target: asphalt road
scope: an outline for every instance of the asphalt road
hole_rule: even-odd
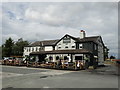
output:
[[[18,67],[12,66],[2,66],[2,88],[118,88],[118,83],[117,68],[114,66],[108,65],[105,67],[101,67],[95,70],[91,69],[87,70],[74,71],[58,70],[45,69],[37,68]]]

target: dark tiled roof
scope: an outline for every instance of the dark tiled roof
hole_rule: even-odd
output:
[[[47,40],[41,41],[37,41],[29,45],[30,46],[51,46],[52,44],[52,46],[59,42],[62,38],[61,39],[53,40]],[[68,36],[77,42],[85,42],[92,41],[96,43],[97,38],[101,36],[98,36],[86,37],[82,39],[74,37],[70,35],[66,34],[65,37],[67,35]]]
[[[67,35],[74,40],[78,40],[79,39],[70,35],[66,34]]]
[[[30,46],[44,46],[55,45],[55,43],[59,40],[46,40],[42,41],[37,41],[29,45]]]
[[[96,42],[98,38],[99,37],[101,36],[93,36],[91,37],[86,37],[81,39],[79,38],[75,41],[78,42],[87,42],[92,41],[96,43]]]
[[[30,53],[31,55],[38,54],[72,54],[70,53],[74,54],[78,54],[91,53],[91,52],[85,49],[73,49],[69,50],[60,50],[46,51],[34,52]]]

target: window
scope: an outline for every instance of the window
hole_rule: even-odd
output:
[[[41,47],[40,46],[39,51],[41,51],[45,48]]]
[[[53,60],[53,57],[51,56],[50,55],[49,60]]]
[[[82,60],[83,58],[83,56],[75,56],[75,60]]]
[[[82,46],[80,46],[80,49],[82,49]]]
[[[64,56],[64,60],[68,60],[68,57],[66,56]]]
[[[38,50],[36,46],[36,52]]]
[[[68,48],[68,46],[65,46],[65,48]]]
[[[29,46],[29,51],[30,53],[31,49]]]
[[[83,48],[81,43],[80,45],[79,43],[79,49],[82,49]]]
[[[41,48],[39,48],[39,51],[41,51]]]
[[[26,48],[27,52],[29,52],[28,48]]]
[[[62,47],[57,47],[60,49]]]
[[[75,48],[75,46],[72,46],[72,48]]]
[[[59,56],[56,56],[56,60],[59,60]]]
[[[34,47],[33,46],[32,51],[34,51]]]

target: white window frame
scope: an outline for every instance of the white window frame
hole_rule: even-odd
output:
[[[84,48],[83,47],[83,44],[79,44],[79,49],[80,49]],[[82,47],[82,48],[81,48],[81,47]]]

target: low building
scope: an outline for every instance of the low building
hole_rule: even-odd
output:
[[[79,38],[75,37],[72,36],[67,34],[60,39],[54,40],[37,41],[26,47],[24,47],[24,56],[30,56],[28,55],[34,56],[37,61],[41,62],[45,60],[49,62],[55,62],[60,59],[67,60],[69,61],[67,62],[75,62],[77,60],[87,60],[85,59],[89,60],[91,65],[92,65],[94,61],[98,61],[99,66],[104,64],[104,54],[105,48],[103,47],[105,47],[101,36],[96,36],[86,37],[86,34],[84,30],[81,30],[80,32],[80,36]]]

